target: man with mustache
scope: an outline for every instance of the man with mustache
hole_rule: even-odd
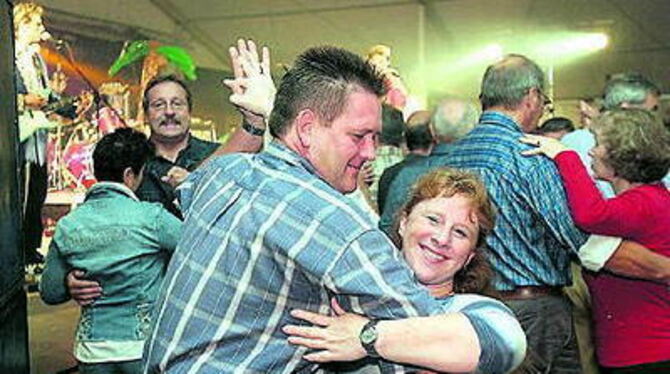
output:
[[[155,155],[147,162],[142,183],[136,193],[142,201],[160,202],[166,209],[179,218],[183,218],[179,207],[175,204],[176,198],[175,188],[206,159],[214,154],[232,151],[257,151],[262,143],[262,136],[265,125],[262,117],[249,112],[242,111],[244,122],[228,143],[222,146],[217,143],[206,141],[192,136],[190,129],[192,102],[191,94],[186,85],[174,75],[156,77],[148,83],[143,96],[143,107],[147,121],[151,129],[150,140],[155,148]]]
[[[142,182],[135,194],[141,201],[159,202],[169,211],[179,218],[183,218],[180,210],[176,203],[176,187],[186,179],[188,175],[209,158],[231,152],[257,152],[262,147],[266,118],[272,105],[275,90],[270,73],[269,49],[263,48],[259,57],[256,46],[252,41],[247,42],[240,40],[237,47],[230,47],[231,64],[236,80],[226,84],[231,90],[230,101],[243,116],[243,122],[223,145],[198,139],[190,133],[190,115],[193,104],[190,91],[183,81],[173,75],[159,76],[150,81],[145,89],[143,97],[143,105],[145,116],[151,128],[150,140],[155,150],[154,156],[147,161],[144,168]],[[102,288],[98,282],[86,278],[84,269],[73,269],[67,275],[66,282],[70,296],[81,306],[89,305],[102,295]],[[245,74],[242,67],[243,60],[252,69],[253,73]]]

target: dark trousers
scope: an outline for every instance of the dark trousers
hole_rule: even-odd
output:
[[[142,359],[137,360],[118,362],[111,362],[90,364],[84,363],[79,363],[79,373],[82,374],[140,374],[142,371]]]
[[[578,348],[573,326],[571,306],[567,298],[560,296],[547,295],[530,299],[518,300],[503,300],[513,310],[526,334],[528,345],[526,359],[517,373],[542,374],[556,373],[567,374],[581,374],[581,368]]]
[[[41,246],[43,229],[42,216],[42,208],[47,195],[48,180],[47,165],[42,166],[30,162],[25,164],[22,175],[22,188],[24,192],[23,197],[24,215],[22,225],[23,239],[26,263],[33,263],[39,256],[37,249]]]

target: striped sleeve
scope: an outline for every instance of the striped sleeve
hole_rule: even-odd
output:
[[[472,303],[460,311],[467,317],[475,330],[480,344],[481,352],[477,372],[496,374],[508,373],[520,365],[525,356],[527,344],[525,334],[519,323],[512,312],[498,301],[481,297],[481,300]]]
[[[339,295],[348,296],[350,300],[344,300],[345,305],[351,304],[354,312],[361,313],[373,318],[384,319],[396,319],[414,316],[435,314],[440,311],[440,304],[430,296],[426,289],[417,283],[411,271],[400,257],[399,252],[382,232],[377,230],[370,230],[361,235],[345,249],[327,272],[324,278],[324,285],[334,293]]]

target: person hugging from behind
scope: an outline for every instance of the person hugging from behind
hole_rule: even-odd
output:
[[[134,192],[141,183],[144,165],[153,153],[145,135],[130,128],[121,128],[105,136],[97,143],[93,155],[95,177],[99,180],[87,193],[83,203],[59,221],[46,260],[46,265],[40,285],[40,295],[46,304],[60,304],[70,299],[65,280],[67,273],[73,270],[85,272],[86,278],[97,281],[104,289],[104,293],[95,301],[82,306],[75,339],[74,356],[79,362],[79,372],[84,374],[105,372],[140,373],[144,342],[151,327],[151,314],[168,262],[180,236],[181,222],[158,203],[140,202]]]
[[[496,292],[491,285],[493,273],[486,256],[486,237],[492,230],[495,220],[495,211],[485,187],[478,177],[467,171],[450,168],[438,168],[420,178],[411,190],[408,200],[396,216],[390,236],[417,280],[436,299],[449,300],[457,310],[468,315],[475,326],[483,326],[482,322],[487,319],[492,327],[489,334],[513,341],[515,328],[494,314],[482,313],[480,308],[492,301],[479,295],[495,296]],[[377,324],[379,331],[386,332],[386,337],[377,343],[379,354],[387,360],[423,367],[422,373],[432,373],[424,369],[452,372],[479,372],[476,364],[483,342],[472,341],[465,333],[459,337],[449,349],[449,354],[445,354],[445,336],[439,331],[448,331],[458,335],[465,331],[455,323],[446,321],[443,316],[413,318],[409,323],[384,320]],[[359,341],[359,328],[369,324],[370,318],[344,311],[337,303],[333,302],[334,316],[321,315],[303,310],[292,310],[292,316],[310,323],[315,326],[287,325],[282,330],[289,335],[289,343],[315,349],[302,358],[316,362],[348,361],[360,358],[365,352]],[[526,342],[520,342],[516,351],[508,355],[499,352],[487,358],[505,364],[491,368],[485,372],[506,373],[515,369],[525,356]],[[370,373],[371,367],[366,366],[355,373]]]
[[[617,236],[637,242],[663,256],[670,257],[670,191],[660,182],[670,169],[670,134],[652,112],[642,109],[613,109],[596,119],[593,127],[597,144],[589,152],[593,160],[592,167],[597,178],[611,183],[616,195],[608,199],[604,198],[588,174],[578,155],[555,140],[537,136],[526,136],[522,142],[539,147],[525,151],[526,155],[543,154],[555,161],[564,183],[572,216],[578,226],[584,230],[595,234]],[[666,285],[618,276],[607,272],[587,273],[585,277],[592,295],[598,359],[605,373],[666,373],[670,371],[670,294]]]

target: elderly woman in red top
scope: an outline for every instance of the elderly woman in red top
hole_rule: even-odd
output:
[[[621,109],[605,113],[595,122],[596,145],[590,152],[596,177],[611,183],[616,193],[614,198],[604,199],[589,176],[578,155],[555,140],[537,136],[527,136],[521,141],[539,147],[525,152],[525,154],[544,154],[554,160],[562,177],[575,223],[584,230],[596,234],[616,236],[635,241],[663,255],[670,256],[670,193],[660,182],[670,169],[670,132],[649,112],[639,109]],[[606,373],[670,373],[670,292],[666,285],[621,277],[605,272],[587,274],[585,278],[592,293],[598,358]]]

